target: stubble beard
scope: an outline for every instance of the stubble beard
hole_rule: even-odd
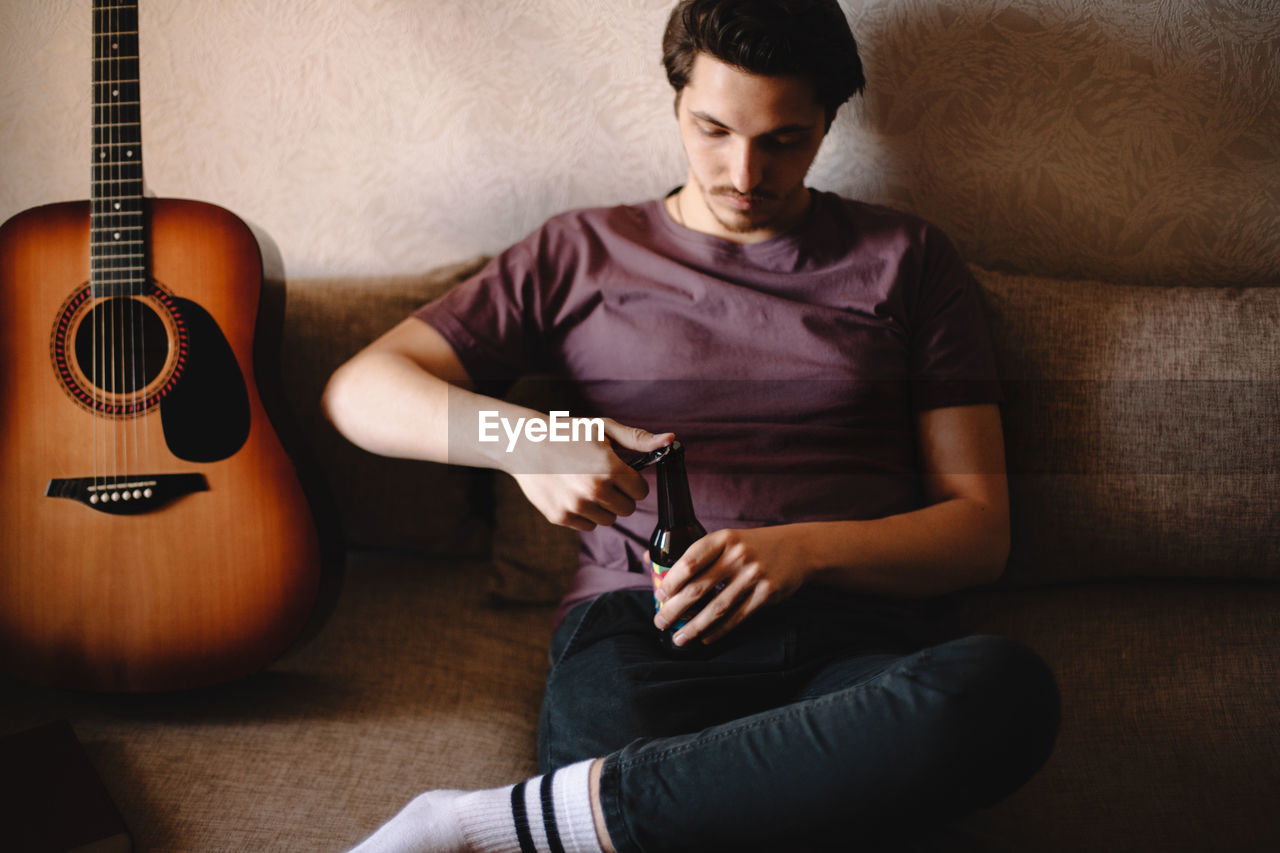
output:
[[[705,206],[717,223],[728,232],[736,234],[746,234],[766,229],[774,225],[782,215],[789,202],[798,192],[803,190],[803,186],[797,187],[782,198],[773,193],[765,192],[745,194],[740,193],[730,186],[716,186],[708,190],[695,178],[695,184],[702,195]],[[761,211],[761,218],[755,218],[749,213],[730,211],[727,217],[715,201],[719,196],[742,197],[744,195],[753,199],[760,199],[767,207]]]

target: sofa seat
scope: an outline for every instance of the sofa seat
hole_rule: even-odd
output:
[[[1044,769],[1009,800],[964,821],[958,829],[982,842],[975,849],[993,851],[1135,851],[1243,853],[1280,850],[1280,608],[1280,586],[1263,581],[1113,580],[1020,589],[992,588],[964,593],[958,609],[962,620],[978,630],[1017,638],[1039,651],[1058,677],[1064,717],[1054,754]]]
[[[132,832],[136,851],[220,853],[346,850],[416,794],[433,787],[487,787],[529,775],[535,770],[536,723],[551,627],[551,607],[498,608],[489,603],[484,564],[468,561],[427,561],[419,556],[359,550],[350,554],[336,608],[317,636],[261,673],[235,683],[178,694],[150,695],[94,695],[34,688],[8,680],[0,681],[0,732],[14,731],[59,718],[69,719]]]
[[[0,730],[12,731],[62,717],[70,720],[125,817],[140,851],[341,851],[356,842],[423,789],[498,785],[535,773],[536,721],[546,667],[552,607],[496,605],[489,593],[489,564],[473,560],[432,560],[406,553],[352,551],[336,609],[317,636],[266,671],[240,682],[181,694],[118,696],[85,695],[0,681]],[[1064,718],[1058,748],[1047,767],[1014,797],[914,849],[979,851],[1256,851],[1280,849],[1280,740],[1275,709],[1280,706],[1280,591],[1273,584],[1186,582],[1094,582],[1046,588],[981,590],[957,598],[956,615],[978,628],[1023,639],[1046,656],[1062,683]]]

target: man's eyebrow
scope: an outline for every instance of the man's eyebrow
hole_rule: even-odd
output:
[[[812,129],[813,125],[795,123],[774,128],[761,135],[768,136],[807,132]],[[733,128],[710,115],[699,111],[690,110],[690,114],[695,118],[731,132]]]

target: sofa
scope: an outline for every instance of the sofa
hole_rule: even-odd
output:
[[[976,631],[1006,634],[1037,648],[1055,671],[1062,694],[1063,722],[1055,752],[1043,770],[1007,801],[920,840],[913,851],[1264,851],[1280,849],[1280,432],[1280,287],[1154,288],[1047,279],[976,269],[995,338],[1006,397],[1003,407],[1012,502],[1013,546],[1007,570],[998,583],[947,598],[944,616]],[[69,720],[142,851],[337,851],[352,845],[424,788],[494,786],[534,773],[535,731],[554,605],[574,566],[574,534],[543,521],[504,474],[379,458],[348,445],[325,421],[316,403],[330,370],[383,329],[479,268],[477,259],[416,276],[314,280],[290,286],[282,367],[295,424],[323,478],[347,547],[341,587],[317,613],[315,634],[264,671],[240,681],[176,694],[96,696],[0,680],[0,735],[59,718]],[[546,405],[544,384],[521,381],[510,393],[528,405]]]
[[[845,2],[868,67],[868,92],[840,114],[812,172],[813,185],[910,210],[938,223],[975,267],[999,356],[1012,509],[1012,552],[1000,581],[940,601],[944,617],[971,630],[1009,635],[1037,649],[1058,676],[1064,716],[1055,751],[1044,769],[1008,800],[911,844],[915,851],[1227,853],[1280,850],[1280,238],[1280,21],[1269,3],[1101,0],[853,0]],[[344,851],[422,790],[500,785],[530,775],[552,615],[575,559],[572,535],[541,520],[505,475],[376,457],[348,445],[323,419],[318,398],[331,370],[369,341],[556,210],[657,196],[684,176],[656,51],[667,1],[335,4],[295,1],[195,18],[196,4],[173,4],[145,21],[147,51],[164,73],[146,75],[157,193],[210,199],[260,221],[281,245],[286,299],[280,370],[291,445],[315,492],[326,532],[342,534],[342,573],[330,575],[307,638],[263,671],[237,681],[176,694],[100,695],[40,688],[0,676],[0,735],[68,719],[141,852]],[[3,126],[15,155],[0,165],[0,201],[14,209],[83,191],[79,154],[66,156],[75,182],[55,185],[71,105],[45,83],[10,87],[16,118]],[[71,53],[61,40],[68,3],[30,4],[5,36],[11,66],[29,83]],[[550,409],[547,386],[530,380],[510,390],[521,402]]]

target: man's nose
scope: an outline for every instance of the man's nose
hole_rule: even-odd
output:
[[[735,189],[741,193],[748,193],[760,185],[763,179],[764,167],[764,158],[756,145],[750,141],[742,141],[735,149],[732,155],[733,160],[730,165],[730,180]]]

